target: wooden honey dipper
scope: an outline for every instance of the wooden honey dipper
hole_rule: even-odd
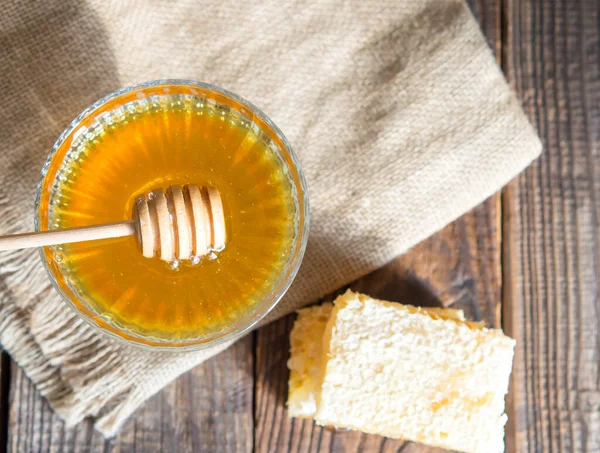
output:
[[[159,189],[138,198],[134,206],[133,219],[129,221],[92,226],[13,235],[0,237],[0,250],[10,250],[136,235],[143,256],[150,258],[156,256],[165,261],[203,256],[212,249],[219,250],[225,246],[226,232],[222,201],[218,190],[189,184],[182,187],[177,185],[169,186],[166,191]]]

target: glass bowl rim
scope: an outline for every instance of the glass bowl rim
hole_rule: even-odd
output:
[[[302,167],[297,156],[287,138],[275,123],[260,109],[250,102],[232,92],[212,84],[189,79],[158,79],[131,85],[109,93],[93,103],[73,119],[56,140],[41,170],[40,179],[36,187],[34,207],[34,216],[35,230],[40,231],[39,209],[41,201],[43,184],[54,156],[71,134],[80,124],[85,119],[96,110],[111,101],[138,89],[158,87],[162,85],[174,85],[195,87],[220,94],[244,106],[268,126],[282,143],[284,148],[280,151],[284,158],[287,154],[298,176],[299,186],[298,196],[301,201],[299,217],[305,221],[300,220],[292,248],[293,254],[270,293],[264,297],[253,312],[235,323],[223,334],[217,333],[212,337],[198,342],[161,344],[160,340],[152,339],[153,344],[148,344],[123,337],[98,325],[93,319],[83,313],[61,288],[48,264],[43,248],[39,249],[41,260],[53,286],[61,298],[76,314],[80,318],[95,330],[116,340],[120,343],[148,350],[178,352],[200,350],[220,345],[228,341],[232,341],[242,336],[259,322],[278,304],[293,282],[298,272],[307,246],[310,222],[308,188]],[[130,337],[144,339],[139,335],[133,335],[119,328],[123,332]],[[287,276],[282,284],[281,279],[287,272]]]

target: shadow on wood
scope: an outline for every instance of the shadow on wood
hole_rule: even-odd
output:
[[[499,327],[500,273],[499,196],[494,196],[482,205],[384,267],[327,296],[324,300],[332,300],[348,288],[377,298],[425,307],[449,307],[463,309],[468,319],[483,320],[488,326]],[[401,448],[403,453],[439,452],[443,450],[352,431],[344,432],[325,429],[308,420],[288,418],[286,406],[289,374],[286,364],[289,354],[289,336],[295,317],[292,313],[256,331],[255,383],[255,452],[318,452],[322,453],[343,452],[396,452]],[[342,256],[343,251],[338,251],[333,258]]]
[[[286,365],[289,355],[289,335],[296,316],[292,314],[270,324],[261,329],[257,334],[256,357],[256,370],[255,417],[256,423],[255,450],[260,452],[283,451],[394,451],[412,443],[351,431],[318,427],[312,420],[288,419],[286,404],[287,399],[289,372]],[[411,272],[393,262],[346,287],[329,295],[319,302],[330,301],[349,288],[355,291],[366,293],[376,298],[428,307],[441,307],[442,303],[428,283]]]

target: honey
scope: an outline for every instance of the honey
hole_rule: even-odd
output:
[[[286,162],[273,149],[274,144],[248,117],[199,95],[170,93],[168,89],[160,93],[131,100],[99,115],[92,124],[75,134],[55,179],[49,204],[48,226],[52,228],[65,228],[130,220],[135,199],[142,194],[171,185],[195,184],[218,188],[222,197],[227,235],[226,248],[190,260],[167,262],[143,257],[134,237],[128,237],[59,246],[51,249],[53,266],[64,276],[70,288],[100,318],[135,336],[169,339],[197,338],[215,333],[247,316],[273,288],[290,256],[297,227],[298,210],[294,185],[290,181]]]

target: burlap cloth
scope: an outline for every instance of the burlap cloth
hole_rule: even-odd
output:
[[[264,110],[286,134],[303,163],[309,185],[312,223],[308,249],[295,284],[268,319],[277,318],[379,267],[493,194],[536,157],[542,148],[501,74],[474,18],[462,0],[329,0],[314,2],[268,0],[258,3],[228,0],[208,2],[185,1],[51,0],[7,1],[0,6],[0,229],[3,234],[32,230],[34,193],[42,164],[59,134],[80,111],[103,95],[125,85],[157,78],[188,78],[213,83],[244,96]],[[71,311],[51,288],[36,251],[0,253],[0,341],[62,418],[72,425],[88,415],[97,417],[96,428],[111,436],[136,408],[174,378],[228,346],[192,353],[156,353],[117,344],[92,330]]]

